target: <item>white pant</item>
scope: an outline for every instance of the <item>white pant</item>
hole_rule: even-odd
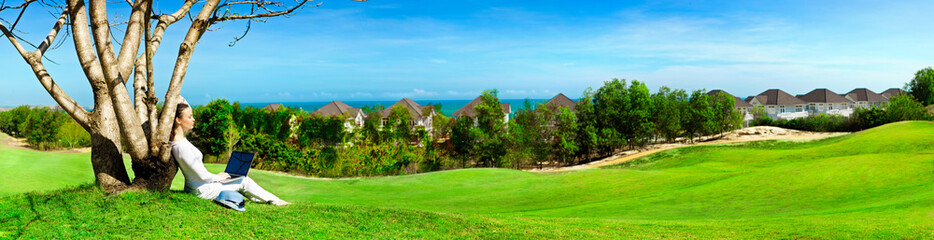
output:
[[[221,191],[228,190],[239,192],[251,200],[263,202],[272,202],[279,201],[280,199],[257,184],[250,177],[245,177],[238,180],[226,183],[221,183],[217,182],[205,184],[198,188],[195,194],[204,199],[212,199],[217,197]]]

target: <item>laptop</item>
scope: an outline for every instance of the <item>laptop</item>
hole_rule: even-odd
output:
[[[249,170],[253,159],[255,155],[255,153],[237,151],[233,151],[228,161],[225,171],[227,173],[231,176],[231,178],[222,180],[219,182],[223,183],[227,183],[239,180],[247,176]]]

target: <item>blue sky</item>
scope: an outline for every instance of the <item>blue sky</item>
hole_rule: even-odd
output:
[[[653,92],[661,86],[685,89],[723,89],[741,98],[777,87],[793,94],[803,94],[815,88],[827,88],[840,94],[862,86],[878,92],[893,87],[903,87],[919,69],[934,65],[934,26],[929,15],[934,9],[930,1],[669,1],[402,1],[372,0],[362,3],[343,0],[327,0],[318,8],[304,8],[298,15],[253,24],[248,36],[233,47],[227,44],[244,30],[245,22],[224,23],[205,35],[195,51],[181,94],[197,105],[218,97],[245,102],[392,100],[407,97],[419,100],[472,99],[485,89],[498,88],[501,98],[549,98],[560,92],[577,99],[587,87],[599,88],[604,82],[613,78],[636,79],[646,83]],[[0,43],[0,107],[25,104],[42,105],[54,103],[5,37]],[[67,92],[87,108],[93,104],[89,86],[82,73],[69,40],[47,55],[59,64],[46,63],[52,76]],[[163,96],[181,39],[190,22],[184,21],[170,27],[156,58],[157,95]],[[17,29],[28,32],[27,39],[42,39],[54,20],[45,10],[37,7],[27,12]],[[16,12],[0,12],[0,17],[12,22]],[[166,5],[164,12],[175,11]]]

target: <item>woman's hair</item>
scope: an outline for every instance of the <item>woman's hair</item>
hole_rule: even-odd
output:
[[[183,103],[179,103],[176,108],[175,117],[176,119],[182,117],[182,112],[186,109],[190,109],[190,105]],[[175,131],[176,127],[178,127],[173,118],[173,125],[171,131],[170,142],[175,136]]]

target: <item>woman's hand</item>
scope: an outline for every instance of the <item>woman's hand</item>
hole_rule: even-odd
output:
[[[217,174],[218,178],[219,176],[221,180],[228,179],[231,177],[228,173],[224,172],[221,172]]]

